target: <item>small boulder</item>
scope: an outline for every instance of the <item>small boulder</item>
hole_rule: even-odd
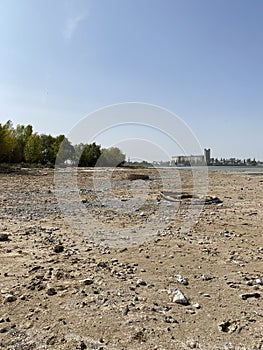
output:
[[[5,304],[6,303],[8,302],[8,303],[16,301],[17,299],[14,295],[10,294],[6,295],[6,296],[4,300]]]
[[[47,295],[52,296],[57,294],[56,290],[54,289],[56,288],[50,287],[52,288],[48,288],[47,291]]]
[[[184,295],[179,289],[176,289],[176,290],[172,292],[173,296],[173,302],[178,304],[185,305],[189,305],[189,301],[188,300]]]
[[[57,253],[61,253],[65,250],[64,249],[63,245],[59,244],[54,247],[54,252]]]
[[[0,242],[5,242],[10,240],[9,237],[9,235],[5,233],[0,233]]]
[[[147,282],[142,279],[138,279],[136,283],[136,285],[137,287],[142,286],[146,286],[147,284]]]

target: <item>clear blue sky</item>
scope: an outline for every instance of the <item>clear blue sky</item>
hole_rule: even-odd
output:
[[[138,101],[159,105],[179,115],[195,133],[202,147],[211,147],[214,157],[255,157],[263,160],[263,0],[257,0],[71,0],[0,0],[0,124],[10,119],[16,124],[32,124],[38,133],[65,134],[82,118],[91,112],[106,105],[130,101]]]

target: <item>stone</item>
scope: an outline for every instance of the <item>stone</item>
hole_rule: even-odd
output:
[[[5,297],[4,302],[13,302],[17,300],[17,299],[14,295],[10,294],[9,294]]]
[[[0,242],[4,242],[9,241],[9,237],[8,234],[4,233],[1,233],[0,236]]]
[[[64,249],[63,245],[59,244],[54,247],[54,252],[56,253],[60,253],[64,251]]]
[[[47,289],[47,295],[52,296],[58,293],[56,292],[55,288],[51,287]]]
[[[187,347],[190,347],[188,348],[192,349],[198,348],[198,342],[190,340],[189,339],[186,343]]]
[[[180,275],[177,275],[177,281],[182,284],[184,285],[188,285],[189,284],[187,279]]]
[[[185,305],[189,305],[189,303],[187,299],[181,291],[182,290],[177,289],[176,290],[172,292],[173,296],[173,302],[178,304]]]
[[[129,309],[128,305],[126,305],[123,312],[123,315],[126,316],[130,310]]]
[[[213,279],[211,278],[213,277],[207,274],[203,274],[202,277],[203,280],[206,281]]]
[[[236,321],[230,322],[232,321],[227,321],[220,323],[218,326],[219,330],[225,333],[234,333],[236,330],[237,332],[238,326]]]
[[[200,304],[198,303],[194,303],[193,306],[194,308],[199,309],[201,308]]]
[[[86,286],[89,285],[93,284],[95,282],[91,279],[88,278],[80,281],[81,283],[82,284]]]
[[[142,279],[138,279],[136,283],[136,285],[137,287],[142,286],[146,286],[147,284],[147,282]]]
[[[262,285],[263,285],[263,279],[257,278],[255,281],[257,284]]]
[[[0,333],[7,333],[9,329],[7,328],[9,327],[4,327],[0,329]]]
[[[84,350],[87,349],[87,345],[82,341],[81,340],[80,346],[80,350]]]
[[[244,300],[247,300],[249,298],[260,298],[260,293],[246,293],[239,296]]]

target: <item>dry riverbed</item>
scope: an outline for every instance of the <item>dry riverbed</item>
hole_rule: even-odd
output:
[[[101,188],[98,192],[94,191],[92,171],[88,169],[79,172],[78,179],[79,197],[84,209],[95,218],[76,231],[64,217],[55,195],[54,170],[25,170],[21,172],[0,175],[1,190],[0,197],[0,349],[49,349],[70,350],[75,349],[142,350],[193,349],[237,349],[250,350],[263,349],[263,190],[263,177],[236,173],[209,172],[209,187],[206,197],[195,197],[190,171],[180,170],[172,184],[173,170],[164,170],[170,186],[165,189],[157,170],[114,170],[111,179],[114,198],[124,205],[134,198],[133,191],[140,193],[141,186],[147,183],[148,191],[147,200],[137,206],[135,201],[134,210],[116,212],[104,203],[108,187]],[[200,209],[200,213],[186,231],[181,228],[189,220],[187,212],[191,200]],[[121,244],[106,245],[104,239],[125,231],[128,237],[124,239],[120,233]],[[96,222],[103,223],[104,231],[97,232]],[[143,179],[132,178],[131,174],[144,175]],[[101,169],[102,179],[108,170]]]

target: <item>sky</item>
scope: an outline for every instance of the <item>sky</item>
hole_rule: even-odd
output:
[[[48,0],[0,0],[0,124],[10,119],[15,124],[32,124],[36,132],[56,135],[69,133],[84,118],[91,115],[90,123],[101,123],[97,126],[102,130],[107,118],[98,122],[93,112],[111,105],[129,102],[136,102],[158,106],[175,114],[187,125],[200,145],[200,149],[211,148],[213,157],[255,158],[263,160],[262,132],[263,126],[263,1],[258,0]],[[103,146],[122,145],[128,157],[139,157],[140,150],[150,149],[147,155],[148,160],[158,160],[164,154],[169,157],[180,152],[171,142],[166,141],[162,133],[158,136],[148,128],[129,128],[125,125],[95,139]],[[152,124],[157,125],[163,116],[152,116]],[[124,147],[125,139],[132,139],[128,149]],[[162,141],[158,152],[159,136]]]

